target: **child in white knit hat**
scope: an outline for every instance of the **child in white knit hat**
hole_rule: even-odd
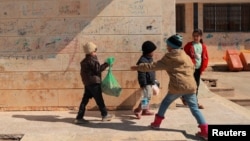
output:
[[[96,52],[97,52],[97,47],[94,43],[90,42],[89,42],[83,46],[84,51],[86,54],[85,58],[81,61],[80,66],[81,64],[81,69],[80,73],[82,81],[84,85],[84,92],[82,100],[80,104],[78,113],[76,117],[75,122],[77,124],[87,123],[88,121],[83,118],[84,116],[86,107],[89,101],[89,99],[94,98],[95,101],[101,113],[102,119],[104,121],[110,121],[114,116],[115,115],[108,114],[104,101],[102,94],[101,85],[102,78],[101,77],[101,73],[110,65],[106,62],[102,64],[99,63]]]

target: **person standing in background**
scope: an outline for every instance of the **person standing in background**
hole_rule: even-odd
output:
[[[194,77],[196,81],[197,87],[196,93],[198,105],[199,109],[204,109],[204,106],[200,104],[199,105],[198,98],[198,91],[200,83],[200,79],[201,75],[205,70],[207,68],[208,62],[208,54],[206,45],[203,42],[202,37],[203,33],[201,29],[194,29],[193,34],[192,32],[193,41],[189,42],[184,46],[184,50],[189,57],[190,55],[190,57],[192,61],[195,65],[195,68]],[[184,100],[182,96],[181,99],[184,105],[187,105],[185,100]]]

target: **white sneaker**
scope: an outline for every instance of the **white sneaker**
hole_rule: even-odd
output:
[[[75,119],[74,122],[76,124],[84,124],[89,123],[89,121],[84,119]]]
[[[112,114],[107,114],[107,115],[102,117],[102,121],[111,121],[114,117],[114,115]]]

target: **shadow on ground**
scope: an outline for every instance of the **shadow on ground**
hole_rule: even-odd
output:
[[[98,129],[105,128],[110,129],[123,131],[140,132],[145,131],[152,130],[152,132],[178,132],[183,134],[187,139],[195,140],[199,140],[201,139],[193,135],[189,134],[184,130],[166,128],[162,128],[159,130],[154,130],[147,126],[138,125],[135,120],[136,120],[133,114],[132,116],[131,113],[127,111],[120,111],[116,113],[114,113],[116,117],[114,121],[110,122],[106,121],[101,121],[100,113],[96,112],[92,112],[90,111],[85,118],[89,120],[89,123],[83,124],[74,124],[77,126],[85,127],[90,128],[94,128]],[[13,115],[14,118],[22,118],[31,121],[53,122],[62,122],[66,123],[73,124],[74,118],[67,118],[57,115]],[[70,112],[70,114],[75,114],[76,116],[76,112]],[[119,122],[116,122],[117,119],[119,119]]]
[[[212,66],[211,65],[212,71],[219,72],[228,72],[229,70],[228,65],[226,64],[217,64]]]

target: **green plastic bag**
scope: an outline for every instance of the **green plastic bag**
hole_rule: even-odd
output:
[[[111,64],[110,65],[109,70],[108,68],[108,72],[107,74],[103,80],[101,86],[103,94],[104,93],[108,95],[118,97],[121,93],[122,88],[121,87],[117,80],[116,79],[112,72],[112,67],[111,67],[114,61],[114,59],[115,58],[111,57],[107,59],[107,63]],[[111,62],[108,62],[109,61]]]
[[[106,61],[111,67],[113,64],[115,59],[113,58],[115,57],[108,57],[106,60]]]

